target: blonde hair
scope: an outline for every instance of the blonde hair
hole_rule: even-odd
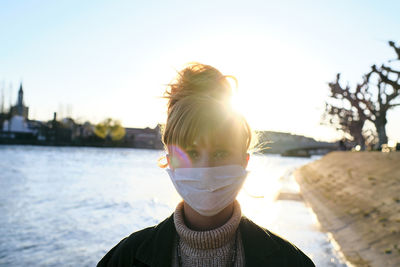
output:
[[[245,153],[249,149],[252,138],[252,132],[246,120],[243,116],[232,109],[230,102],[232,95],[232,89],[228,79],[229,78],[236,80],[233,76],[225,76],[215,68],[211,66],[198,63],[192,63],[179,72],[176,78],[168,87],[164,95],[168,100],[167,121],[163,129],[162,140],[166,149],[171,145],[175,145],[184,148],[192,144],[198,137],[211,136],[218,131],[223,130],[237,138]],[[232,138],[230,135],[226,138]]]

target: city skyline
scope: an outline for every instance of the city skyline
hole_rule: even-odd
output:
[[[398,30],[400,23],[395,13],[400,8],[400,4],[393,1],[378,3],[356,1],[351,3],[340,1],[333,3],[320,3],[284,1],[280,3],[253,1],[246,3],[228,2],[210,3],[158,2],[156,7],[148,3],[140,3],[133,1],[120,1],[117,6],[103,0],[93,3],[43,1],[39,3],[5,1],[0,13],[4,22],[0,28],[1,36],[0,90],[4,85],[5,103],[8,107],[10,96],[15,104],[19,82],[24,84],[25,104],[30,107],[30,119],[51,120],[54,112],[63,113],[81,121],[89,120],[96,123],[108,117],[120,120],[125,127],[154,127],[165,120],[165,100],[161,99],[166,84],[172,80],[178,70],[187,62],[196,61],[215,66],[225,74],[235,76],[239,82],[236,104],[248,119],[254,129],[286,132],[308,136],[321,140],[331,140],[339,137],[333,128],[319,125],[326,98],[329,92],[327,83],[334,80],[337,72],[342,73],[343,81],[354,86],[369,69],[372,64],[380,64],[395,56],[387,43],[388,39],[399,43]],[[400,109],[395,109],[388,114],[387,130],[389,139],[400,141]],[[9,90],[11,82],[14,90]]]

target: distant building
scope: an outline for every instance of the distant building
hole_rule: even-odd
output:
[[[148,128],[148,127],[143,129],[141,128],[125,128],[126,133],[125,136],[125,141],[128,146],[139,148],[151,148],[162,149],[163,145],[161,141],[161,138],[160,125],[157,125],[154,129]]]
[[[7,114],[2,113],[2,127],[0,128],[3,132],[24,133],[28,133],[32,134],[34,132],[29,125],[28,118],[29,112],[29,108],[24,104],[23,93],[23,87],[21,82],[19,90],[17,101],[15,106],[12,106]]]
[[[23,117],[19,115],[13,115],[10,120],[5,120],[3,124],[3,131],[17,132],[21,132],[28,133],[32,131],[28,128],[28,125],[24,117]]]
[[[23,94],[23,87],[21,82],[20,87],[18,93],[18,97],[16,105],[11,107],[10,111],[10,115],[11,119],[13,116],[21,116],[25,118],[26,119],[28,119],[29,112],[29,108],[28,107],[24,105]]]
[[[110,146],[158,149],[162,149],[163,145],[161,141],[160,124],[153,128],[125,128],[125,135],[123,139],[119,141],[104,140],[95,135],[94,131],[95,126],[88,122],[81,124],[76,123],[72,118],[63,118],[57,121],[57,116],[54,112],[53,120],[46,122],[37,121],[28,119],[29,113],[29,109],[24,102],[24,93],[22,83],[19,88],[16,105],[10,107],[9,112],[0,111],[0,144],[36,144],[59,145]]]

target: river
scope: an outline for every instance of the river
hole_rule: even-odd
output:
[[[157,159],[164,155],[162,151],[142,149],[90,148],[22,146],[0,146],[0,266],[94,266],[106,252],[124,237],[137,230],[156,224],[171,214],[180,200],[166,172],[157,166]],[[299,189],[291,174],[295,168],[308,163],[317,158],[286,158],[275,155],[251,155],[248,168],[250,173],[243,188],[238,197],[244,215],[261,225],[291,241],[312,258],[317,266],[346,266],[340,259],[327,234],[320,231],[316,216],[299,197]]]

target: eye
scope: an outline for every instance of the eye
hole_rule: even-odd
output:
[[[225,150],[219,150],[214,153],[214,158],[218,159],[222,159],[226,158],[229,154],[229,152]]]
[[[190,151],[186,151],[187,155],[193,160],[194,160],[198,159],[199,155],[198,151],[194,150],[188,150]]]

